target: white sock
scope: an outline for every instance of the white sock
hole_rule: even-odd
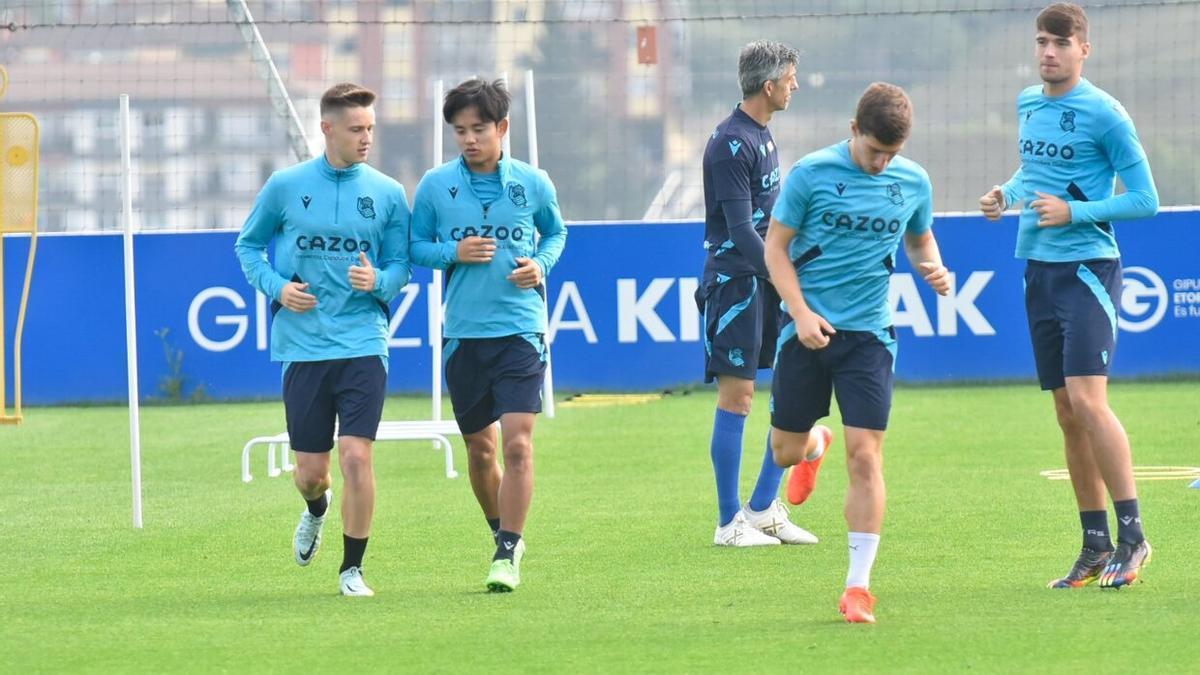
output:
[[[848,537],[850,562],[846,582],[846,587],[869,587],[871,569],[875,560],[880,538],[878,534],[871,533],[849,532]]]
[[[820,458],[825,451],[825,437],[823,433],[818,433],[815,426],[812,431],[816,442],[814,450],[803,458],[806,461],[814,461]]]

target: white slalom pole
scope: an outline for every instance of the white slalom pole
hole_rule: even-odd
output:
[[[120,97],[120,109],[122,210],[124,255],[124,278],[128,379],[132,489],[133,507],[132,513],[133,527],[143,528],[141,477],[140,434],[136,326],[133,232],[131,145],[129,96],[123,93]]]
[[[539,166],[537,139],[537,129],[533,71],[528,69],[525,73],[525,94],[528,144],[529,148],[529,164],[535,168]],[[547,333],[546,356],[546,370],[543,385],[543,414],[549,418],[554,418],[555,410],[552,365],[549,335]],[[548,302],[548,280],[543,280],[544,285],[547,290],[547,304]],[[548,304],[547,305],[547,329],[549,329]]]
[[[512,126],[510,122],[509,132],[505,134],[502,140],[502,150],[505,158],[512,158],[511,147]],[[511,93],[511,88],[507,72],[503,72],[499,75],[499,79],[503,81],[506,87]]]
[[[537,168],[539,164],[535,99],[534,88],[534,75],[532,70],[526,70],[525,75],[525,90],[529,163],[533,167]]]
[[[432,272],[432,280],[428,289],[428,313],[429,339],[431,347],[432,371],[432,421],[442,421],[442,288],[443,274],[441,270],[435,268]],[[441,106],[444,93],[444,80],[438,79],[435,83],[433,102],[433,167],[440,166],[443,156],[443,132],[441,120]]]

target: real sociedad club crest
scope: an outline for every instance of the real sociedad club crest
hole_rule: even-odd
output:
[[[371,219],[375,219],[376,216],[373,204],[373,199],[369,197],[359,197],[357,201],[357,207],[359,212],[364,218]]]
[[[886,192],[891,202],[896,205],[904,205],[904,198],[901,191],[901,187],[899,183],[893,183],[886,186]]]
[[[525,189],[521,184],[514,183],[509,185],[507,191],[510,201],[519,208],[527,206],[527,201]]]
[[[1060,119],[1060,126],[1064,132],[1072,132],[1076,130],[1075,121],[1075,111],[1064,111]]]

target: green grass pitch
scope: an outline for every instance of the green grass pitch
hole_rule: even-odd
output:
[[[1051,591],[1043,585],[1070,565],[1081,540],[1069,484],[1040,478],[1038,471],[1064,466],[1050,399],[1033,386],[898,388],[885,452],[888,510],[872,588],[879,598],[877,626],[844,625],[836,609],[847,566],[842,501],[847,477],[840,443],[824,465],[816,493],[792,518],[822,538],[819,546],[732,550],[712,547],[715,499],[708,449],[714,394],[707,391],[642,404],[594,408],[560,407],[557,419],[539,419],[536,437],[537,482],[521,588],[514,594],[488,595],[482,586],[493,546],[471,493],[460,442],[455,444],[460,479],[445,479],[440,456],[427,442],[380,443],[375,454],[379,501],[364,570],[378,597],[353,600],[336,595],[341,528],[335,506],[322,551],[311,567],[298,568],[291,559],[290,538],[302,505],[288,478],[267,479],[264,450],[255,451],[252,484],[239,479],[239,452],[246,438],[283,429],[281,403],[143,408],[145,530],[131,529],[127,411],[120,407],[28,409],[24,426],[0,429],[0,456],[5,494],[0,500],[0,671],[9,672],[842,672],[1197,672],[1200,668],[1200,581],[1197,539],[1200,494],[1183,480],[1139,482],[1144,518],[1156,555],[1141,584],[1118,591]],[[1130,434],[1136,465],[1200,465],[1200,382],[1113,384],[1111,402]],[[766,394],[759,394],[748,427],[742,474],[743,499],[747,499],[760,463],[768,420]],[[427,399],[389,399],[386,419],[426,416]]]

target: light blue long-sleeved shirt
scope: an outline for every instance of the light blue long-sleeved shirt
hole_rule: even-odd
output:
[[[1117,100],[1083,78],[1072,90],[1059,97],[1045,96],[1041,84],[1024,89],[1018,99],[1020,168],[1002,187],[1008,205],[1024,202],[1019,223],[1016,257],[1050,262],[1063,262],[1120,257],[1112,221],[1150,217],[1157,212],[1159,200],[1146,156],[1129,115]],[[1030,206],[1039,192],[1055,195],[1070,203],[1071,222],[1064,226],[1038,227],[1039,216]],[[1119,174],[1127,192],[1113,196],[1115,177]]]
[[[410,211],[402,185],[366,164],[355,164],[345,169],[335,169],[323,155],[274,173],[259,194],[234,247],[249,284],[272,299],[271,360],[287,362],[325,360],[375,355],[387,357],[388,303],[399,294],[412,276],[408,250]],[[290,281],[309,283],[308,292],[317,298],[317,307],[297,314],[279,305],[282,288]],[[355,291],[349,284],[349,266],[360,265],[359,255],[364,252],[376,270],[376,283],[373,292]],[[268,248],[274,240],[274,266],[268,258]]]
[[[412,260],[418,265],[447,270],[446,318],[443,334],[449,338],[482,338],[546,332],[545,288],[519,289],[506,278],[516,268],[515,257],[528,257],[535,261],[548,276],[565,246],[567,231],[558,206],[555,188],[546,173],[518,160],[502,158],[499,164],[500,195],[486,207],[474,190],[471,174],[462,156],[427,172],[418,185],[414,199],[411,241]],[[494,259],[485,264],[457,262],[457,243],[469,236],[492,237],[497,248]]]

